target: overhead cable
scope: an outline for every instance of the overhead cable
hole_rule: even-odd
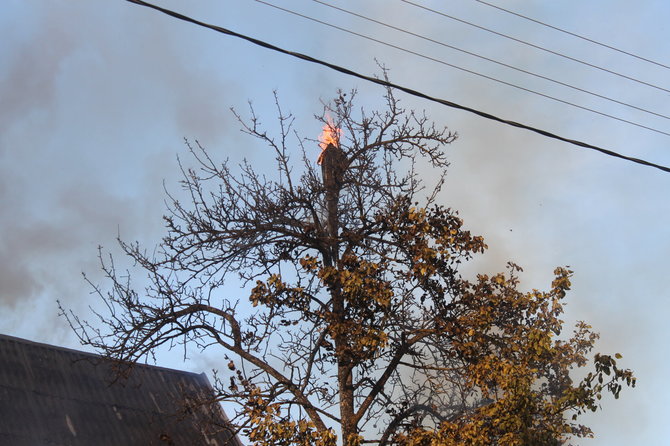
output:
[[[446,100],[430,96],[424,93],[378,78],[361,74],[352,70],[303,54],[284,49],[263,41],[233,31],[219,26],[209,24],[165,8],[139,0],[125,0],[131,3],[147,7],[184,21],[228,35],[242,39],[259,46],[284,54],[313,63],[324,66],[344,74],[368,81],[385,87],[395,89],[417,97],[441,104],[449,107],[469,112],[494,121],[533,132],[549,138],[558,140],[581,147],[597,151],[606,155],[654,168],[670,173],[670,167],[657,164],[641,159],[631,157],[606,149],[580,141],[571,139],[540,129],[524,124],[504,119],[491,114]]]
[[[380,25],[442,46],[507,68],[575,90],[584,93],[621,105],[646,113],[670,120],[669,116],[659,113],[628,103],[582,88],[539,74],[478,54],[431,38],[366,16],[325,2],[321,0],[311,0],[328,7],[345,13]]]
[[[508,39],[540,50],[596,69],[603,71],[622,78],[666,92],[670,93],[670,90],[633,77],[622,74],[614,71],[561,53],[511,36],[476,24],[453,16],[408,0],[400,0],[400,1],[439,15],[468,25]]]
[[[504,8],[482,0],[474,0],[480,3],[527,20],[544,26],[569,35],[580,39],[609,49],[629,56],[670,70],[670,66],[664,64],[638,55],[615,47],[595,40],[561,28],[541,21],[521,14]]]
[[[261,0],[254,0],[257,2],[308,20],[345,32],[349,34],[369,40],[407,53],[483,78],[505,85],[530,93],[561,103],[609,118],[664,135],[670,136],[670,133],[642,124],[584,106],[544,93],[506,81],[449,63],[443,60],[401,47],[379,39],[356,32],[310,16]],[[655,114],[653,111],[648,113]]]

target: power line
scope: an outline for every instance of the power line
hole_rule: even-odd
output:
[[[631,157],[606,149],[580,141],[571,139],[543,130],[520,123],[504,119],[491,114],[446,100],[430,96],[424,93],[381,79],[361,74],[352,70],[299,53],[287,50],[257,39],[235,32],[219,26],[209,24],[170,10],[139,0],[125,0],[131,3],[147,7],[184,21],[228,35],[242,39],[259,46],[306,61],[327,67],[336,71],[389,88],[395,89],[417,97],[441,104],[453,108],[469,112],[485,118],[491,120],[515,127],[523,129],[554,139],[584,148],[594,150],[607,155],[661,170],[670,173],[670,167],[657,164],[641,159]]]
[[[609,49],[629,56],[670,70],[670,66],[664,64],[638,55],[592,39],[566,30],[561,28],[541,21],[501,7],[482,0],[474,0],[480,3],[499,10],[533,22],[555,30],[583,40]]]
[[[328,7],[348,14],[383,26],[442,46],[507,68],[529,75],[581,92],[624,106],[666,119],[670,120],[669,116],[659,113],[628,103],[579,87],[539,74],[487,57],[481,55],[428,37],[366,16],[325,2],[321,0],[311,0]]]
[[[413,2],[409,0],[400,0],[400,1],[439,15],[477,28],[508,39],[549,53],[608,73],[644,85],[666,92],[670,93],[670,90],[614,71],[561,53],[546,48],[490,29],[476,24],[447,14],[439,11]]]
[[[308,20],[375,42],[443,65],[477,76],[505,85],[530,93],[561,103],[622,122],[651,131],[668,136],[670,136],[670,133],[632,121],[584,106],[544,93],[487,75],[449,63],[443,60],[401,47],[379,39],[356,32],[313,17],[261,0],[256,0],[257,2]],[[655,114],[653,111],[649,113]]]

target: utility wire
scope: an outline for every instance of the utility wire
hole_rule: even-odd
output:
[[[609,49],[629,56],[670,70],[670,66],[664,64],[638,55],[592,39],[566,30],[541,21],[501,7],[482,0],[474,0],[480,3],[499,10],[533,22],[555,30],[583,40]]]
[[[449,63],[443,60],[401,47],[379,39],[365,35],[301,13],[269,3],[263,0],[256,0],[257,2],[291,14],[350,34],[417,56],[474,75],[530,93],[561,103],[606,117],[664,135],[670,136],[670,133],[632,121],[584,106],[562,99],[525,87],[468,69]]]
[[[334,5],[329,4],[321,0],[311,0],[328,7],[348,14],[380,25],[442,46],[507,68],[569,88],[584,93],[624,106],[666,119],[670,120],[669,116],[659,113],[628,103],[582,88],[536,73],[469,51],[431,38],[366,16]]]
[[[549,53],[608,73],[644,85],[666,92],[670,93],[670,90],[623,74],[614,71],[552,50],[543,47],[490,29],[447,14],[442,12],[408,0],[400,0],[400,1],[439,15],[477,28],[514,41]]]
[[[139,0],[127,0],[125,1],[153,9],[183,21],[213,30],[217,32],[242,39],[259,46],[306,61],[327,67],[338,72],[377,84],[389,88],[395,89],[417,97],[441,104],[449,107],[469,112],[494,121],[533,132],[543,136],[561,141],[584,148],[594,150],[607,155],[661,170],[670,173],[670,167],[657,164],[641,159],[628,156],[590,144],[560,136],[547,131],[517,122],[504,119],[491,114],[446,100],[430,96],[424,93],[381,79],[361,74],[352,70],[299,53],[287,50],[257,39],[235,32],[219,26],[209,24],[170,10]]]

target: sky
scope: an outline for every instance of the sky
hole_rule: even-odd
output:
[[[81,272],[95,283],[105,284],[98,269],[98,247],[119,257],[116,236],[152,247],[163,236],[164,188],[178,190],[177,156],[187,159],[184,138],[201,142],[216,159],[249,160],[261,170],[273,168],[266,148],[242,134],[230,107],[245,113],[250,100],[268,128],[276,130],[273,91],[277,91],[282,107],[295,115],[298,132],[316,138],[322,126],[312,118],[339,89],[357,89],[362,104],[381,107],[383,90],[378,86],[183,22],[127,2],[7,0],[0,23],[0,333],[72,348],[82,348],[58,310],[56,300],[84,317],[97,302]],[[670,437],[667,378],[669,365],[668,279],[669,174],[601,154],[399,93],[403,106],[425,111],[435,122],[459,133],[459,139],[447,149],[451,165],[440,202],[459,211],[469,229],[484,236],[491,249],[467,268],[471,271],[497,272],[510,260],[524,267],[523,285],[528,288],[548,288],[554,267],[568,265],[575,273],[565,316],[566,326],[583,319],[602,335],[597,351],[624,354],[620,365],[634,369],[639,381],[635,390],[623,390],[620,400],[603,399],[603,410],[584,421],[596,431],[596,439],[579,441],[586,446],[642,444],[663,445]],[[181,2],[175,0],[156,3],[219,26],[370,75],[379,74],[378,62],[389,68],[391,81],[453,102],[631,156],[670,166],[670,137],[453,68],[447,63],[670,134],[668,119],[510,69],[308,0],[270,2],[441,61],[436,62],[308,20],[253,0]],[[633,78],[639,82],[563,58],[398,0],[340,1],[330,3],[413,33],[662,115],[670,115],[668,69],[577,38],[471,0],[449,2],[413,1],[448,15]],[[592,0],[588,1],[489,0],[496,5],[657,62],[670,66],[670,4],[665,1]],[[179,354],[159,356],[158,365],[200,372],[216,367],[221,358],[195,352],[185,363]]]

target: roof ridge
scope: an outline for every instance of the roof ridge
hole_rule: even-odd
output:
[[[5,340],[27,344],[41,347],[47,349],[73,353],[107,361],[112,361],[118,363],[125,363],[132,367],[144,367],[156,370],[161,370],[169,372],[192,375],[200,377],[204,379],[209,387],[212,387],[204,372],[199,373],[168,367],[139,362],[134,362],[121,361],[107,357],[98,353],[91,352],[40,342],[18,337],[6,334],[0,333],[0,341],[4,339]]]

